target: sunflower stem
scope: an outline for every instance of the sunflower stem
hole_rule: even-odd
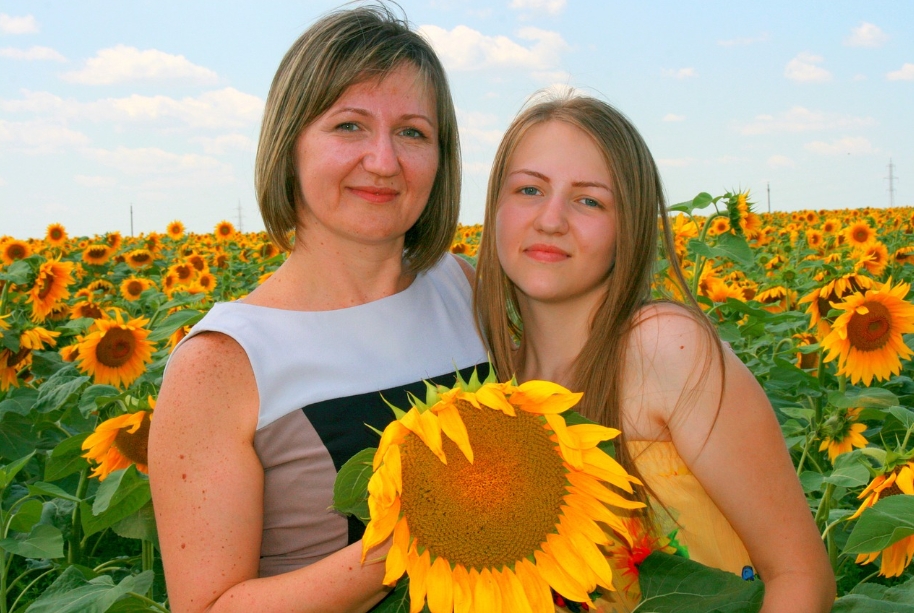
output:
[[[142,546],[142,571],[154,571],[154,565],[155,557],[154,546],[152,542],[146,539],[141,540]],[[146,595],[151,598],[153,588],[151,584],[150,587]]]
[[[820,347],[818,354],[817,378],[819,382],[820,389],[824,389],[825,383],[825,368],[823,351]],[[816,407],[816,412],[815,416],[816,422],[815,427],[818,428],[818,425],[821,421],[825,401],[824,394],[822,394],[817,398]]]
[[[901,452],[904,453],[906,449],[911,436],[914,431],[914,425],[912,425],[906,432],[905,438],[903,440],[901,444]]]
[[[128,592],[129,595],[142,601],[146,604],[155,609],[164,613],[170,613],[169,610],[153,600],[143,595],[133,592]]]
[[[807,436],[801,456],[797,466],[796,473],[798,477],[801,473],[803,468],[806,460],[807,459],[810,446],[815,437],[811,431]]]
[[[8,299],[9,289],[12,284],[10,281],[6,281],[3,286],[2,293],[0,293],[0,316],[6,315],[6,310]]]
[[[817,524],[824,523],[827,519],[830,508],[831,498],[835,485],[829,482],[827,485],[818,509],[816,513],[815,520]]]
[[[838,381],[838,389],[840,393],[844,394],[846,390],[846,376],[844,375],[840,375],[837,377]]]
[[[18,604],[22,597],[39,581],[48,575],[56,571],[57,569],[53,569],[48,570],[36,577],[27,585],[26,585],[13,602],[9,609],[12,612],[16,612]],[[25,576],[25,573],[19,577]]]
[[[76,503],[72,514],[71,527],[71,532],[69,538],[69,546],[67,554],[67,560],[69,564],[73,564],[80,563],[82,558],[81,543],[81,507],[80,503]],[[85,495],[88,488],[88,472],[89,468],[85,467],[81,472],[76,494],[77,499],[82,500]]]

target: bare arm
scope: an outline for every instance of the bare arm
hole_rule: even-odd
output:
[[[258,409],[256,385],[246,354],[236,342],[222,334],[206,333],[188,341],[174,356],[161,390],[150,433],[149,460],[150,479],[170,601],[174,613],[353,611],[367,611],[387,593],[382,584],[384,563],[360,564],[361,542],[350,546],[306,568],[270,578],[258,578],[263,512],[263,471],[253,446]]]
[[[723,348],[724,370],[720,368],[719,354],[702,326],[690,315],[675,307],[658,307],[656,317],[645,320],[634,336],[645,350],[646,386],[651,392],[651,410],[659,412],[681,457],[741,538],[767,588],[762,613],[808,613],[830,611],[836,593],[833,573],[770,403],[755,378],[729,348]]]

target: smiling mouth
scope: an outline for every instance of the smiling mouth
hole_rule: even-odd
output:
[[[359,197],[369,202],[379,204],[389,202],[395,198],[400,193],[396,190],[387,188],[361,187],[352,187],[348,189]]]
[[[551,245],[535,244],[523,250],[527,256],[536,261],[549,263],[562,261],[567,259],[571,256],[567,252],[557,247]]]

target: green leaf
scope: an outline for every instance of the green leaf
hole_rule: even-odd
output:
[[[36,437],[34,433],[34,424],[29,417],[8,413],[0,426],[0,457],[10,459],[19,458],[26,454],[34,451]]]
[[[0,548],[10,553],[27,558],[40,559],[51,559],[63,557],[63,537],[61,531],[56,527],[44,524],[37,524],[32,529],[27,537],[23,539],[7,538],[0,540]]]
[[[831,613],[914,613],[914,604],[904,604],[903,601],[893,602],[887,602],[880,599],[857,594],[848,594],[836,600],[831,610]],[[912,594],[909,598],[914,598],[914,594]]]
[[[16,476],[26,465],[31,459],[35,452],[33,451],[27,455],[16,460],[0,468],[0,491],[4,490],[12,483]]]
[[[899,405],[898,397],[883,388],[874,387],[860,390],[849,390],[843,394],[837,391],[830,394],[828,399],[829,403],[838,408],[853,408],[860,407],[887,408]]]
[[[134,464],[125,469],[112,472],[99,486],[92,509],[93,514],[98,515],[127,498],[136,490],[149,490],[148,479],[141,477]]]
[[[729,233],[722,233],[717,239],[716,250],[721,252],[727,257],[745,267],[750,268],[755,266],[755,260],[754,253],[744,237]]]
[[[409,613],[410,609],[409,586],[408,576],[404,576],[397,584],[394,590],[372,609],[372,613]],[[422,610],[427,612],[427,606]]]
[[[367,502],[368,498],[367,486],[373,471],[372,466],[376,448],[368,448],[357,453],[342,466],[338,474],[334,485],[333,508],[342,513],[355,516],[363,522],[367,524],[370,519],[370,515]]]
[[[148,591],[154,578],[153,571],[147,571],[138,575],[125,577],[117,586],[109,575],[102,575],[88,580],[78,566],[70,566],[58,578],[28,609],[28,613],[104,613],[110,609],[114,603],[130,593],[144,593]]]
[[[851,488],[862,486],[868,483],[871,477],[867,464],[864,462],[862,454],[857,450],[853,451],[855,452],[842,454],[837,457],[835,461],[835,467],[831,474],[824,476],[824,482],[844,487]]]
[[[785,406],[778,409],[784,414],[790,417],[810,423],[811,423],[815,415],[815,410],[801,407],[791,406]]]
[[[15,388],[9,392],[4,400],[0,404],[0,420],[7,413],[13,413],[25,416],[29,414],[38,396],[38,390],[27,387]]]
[[[58,486],[50,483],[37,482],[28,486],[29,494],[35,496],[49,496],[53,498],[59,498],[73,502],[80,502],[80,499],[70,494]]]
[[[894,406],[889,408],[889,412],[904,425],[905,429],[910,430],[914,425],[914,412],[901,406]]]
[[[97,384],[87,387],[82,393],[79,403],[79,410],[85,418],[99,409],[120,397],[122,393],[118,388],[109,385]]]
[[[154,331],[149,335],[147,341],[156,342],[168,339],[177,329],[183,326],[191,326],[195,324],[203,317],[203,313],[194,309],[184,309],[168,315],[161,323],[156,325]]]
[[[705,192],[701,192],[690,201],[687,201],[675,204],[669,207],[669,211],[674,212],[690,213],[696,210],[705,208],[714,202],[714,198],[709,194]]]
[[[688,559],[655,551],[638,567],[643,599],[635,609],[633,613],[755,613],[761,608],[764,593],[764,584],[760,581],[745,581],[733,574],[706,566]]]
[[[87,376],[79,375],[75,366],[71,365],[56,373],[41,385],[34,409],[41,413],[47,413],[59,409],[76,396],[84,385],[91,379]]]
[[[896,495],[879,500],[873,507],[866,509],[858,519],[842,553],[851,554],[870,553],[880,551],[901,539],[914,534],[914,496],[904,495]]]
[[[26,258],[24,259],[15,261],[4,270],[0,271],[0,280],[9,281],[14,285],[18,285],[22,286],[30,284],[30,278],[33,272],[32,268]]]
[[[45,481],[56,481],[79,471],[89,465],[83,456],[82,443],[91,433],[85,432],[64,440],[53,449],[46,463],[44,477]]]
[[[9,528],[17,532],[29,532],[40,521],[43,508],[43,504],[38,500],[32,499],[23,503],[16,512],[11,521]]]
[[[153,507],[150,501],[138,511],[126,517],[112,526],[112,530],[121,537],[134,539],[145,540],[151,542],[158,546],[158,537]]]
[[[811,471],[804,471],[799,478],[804,491],[807,494],[812,492],[819,491],[823,485],[824,479],[823,475],[817,472]]]

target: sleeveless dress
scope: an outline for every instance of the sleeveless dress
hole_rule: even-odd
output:
[[[609,559],[613,572],[614,593],[601,588],[602,596],[594,601],[600,613],[629,613],[637,604],[640,598],[636,566],[648,553],[660,549],[672,554],[677,550],[688,555],[689,559],[739,575],[744,567],[753,565],[744,545],[726,518],[682,460],[673,443],[666,441],[627,441],[628,449],[644,481],[668,513],[660,509],[654,514],[660,535],[647,535],[638,520],[628,520],[630,530],[635,538],[635,545],[630,550],[625,542],[609,548]],[[566,608],[557,607],[557,611],[582,610],[580,606],[572,604]]]
[[[355,453],[378,444],[380,438],[371,428],[382,430],[394,417],[385,400],[404,409],[409,407],[407,392],[424,398],[426,379],[449,387],[455,383],[457,369],[467,378],[475,366],[487,364],[487,356],[473,323],[471,286],[456,259],[447,253],[430,271],[418,274],[408,289],[377,301],[338,310],[313,312],[285,310],[234,302],[217,304],[191,331],[187,338],[206,331],[220,332],[234,339],[245,351],[253,370],[259,396],[259,415],[253,443],[264,470],[262,539],[259,576],[272,576],[307,566],[361,538],[365,526],[330,509],[337,470]],[[479,376],[488,373],[484,365]]]

